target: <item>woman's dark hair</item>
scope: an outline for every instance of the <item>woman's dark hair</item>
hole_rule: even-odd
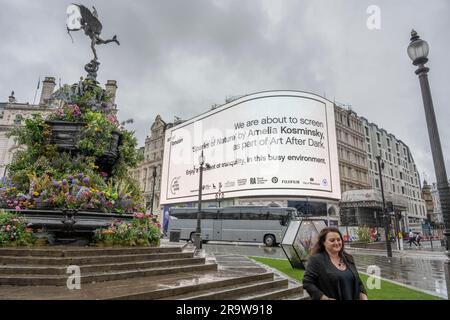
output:
[[[311,256],[317,253],[321,252],[325,252],[325,246],[324,244],[328,233],[333,232],[339,234],[342,244],[341,250],[339,252],[339,256],[342,258],[349,258],[349,255],[344,252],[344,243],[342,235],[338,228],[334,227],[327,227],[323,229],[322,229],[319,234],[318,236],[318,240],[315,245],[311,251]]]

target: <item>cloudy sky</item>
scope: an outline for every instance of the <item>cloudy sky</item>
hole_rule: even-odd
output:
[[[127,1],[85,0],[82,4],[96,7],[103,26],[102,37],[109,38],[116,34],[122,45],[110,44],[96,47],[101,64],[98,79],[103,84],[110,78],[118,81],[117,100],[120,120],[132,118],[136,121],[127,127],[135,131],[142,146],[151,124],[158,113],[166,122],[172,122],[175,116],[188,119],[209,109],[212,104],[223,104],[227,97],[274,89],[309,91],[350,106],[354,111],[382,127],[409,145],[422,178],[435,179],[418,79],[406,53],[412,26],[430,43],[430,83],[447,167],[450,171],[450,100],[448,76],[450,72],[449,52],[450,2],[446,0],[420,1],[340,0],[138,0]],[[67,6],[72,2],[59,0],[0,0],[0,64],[0,101],[6,101],[12,89],[19,102],[33,102],[39,77],[52,76],[64,83],[73,83],[85,74],[83,67],[92,57],[88,38],[81,32],[73,32],[73,44],[65,28]],[[369,29],[366,24],[371,15],[367,10],[372,4],[380,8],[380,29]]]

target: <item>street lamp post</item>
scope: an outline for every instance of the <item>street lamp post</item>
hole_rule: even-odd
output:
[[[219,189],[215,196],[216,200],[218,202],[218,206],[220,209],[220,204],[221,202],[224,198],[224,194],[221,190],[221,188],[219,185]]]
[[[384,221],[385,227],[386,246],[387,254],[388,257],[392,257],[392,253],[391,240],[389,237],[390,223],[390,214],[389,217],[386,213],[386,207],[384,193],[384,189],[382,175],[382,168],[384,168],[384,162],[381,161],[381,157],[380,155],[376,156],[376,157],[378,164],[378,168],[380,179],[381,190],[382,200],[382,216]]]
[[[156,175],[157,175],[156,171],[156,167],[153,167],[153,171],[152,175],[153,179],[152,186],[152,190],[151,205],[151,209],[150,209],[152,214],[153,214],[153,210],[154,200],[155,187]]]
[[[201,230],[201,212],[202,190],[203,168],[205,161],[204,155],[202,150],[201,154],[199,157],[199,188],[198,205],[197,220],[197,224],[195,238],[195,244],[196,250],[202,249]]]
[[[450,228],[450,189],[445,166],[436,119],[427,75],[429,68],[424,66],[428,61],[429,46],[427,42],[421,39],[415,30],[411,30],[411,41],[407,49],[408,54],[414,65],[419,67],[415,72],[419,78],[427,125],[437,184],[438,193],[440,199],[445,229],[444,233],[446,240],[446,250],[447,258],[445,262],[445,271],[448,297],[450,300],[450,259],[449,250]]]

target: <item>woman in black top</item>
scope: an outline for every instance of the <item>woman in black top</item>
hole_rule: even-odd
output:
[[[344,244],[342,236],[338,228],[329,227],[324,229],[319,233],[319,238],[315,246],[312,250],[307,266],[303,281],[303,287],[309,294],[313,300],[368,300],[366,291],[361,281],[352,256],[348,254],[344,251]]]

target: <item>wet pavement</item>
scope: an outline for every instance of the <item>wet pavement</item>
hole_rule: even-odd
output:
[[[367,273],[367,267],[375,265],[379,267],[381,272],[381,277],[443,298],[447,298],[447,293],[444,270],[444,262],[447,258],[437,242],[433,252],[430,248],[425,247],[414,249],[407,249],[402,251],[394,250],[392,258],[386,258],[386,251],[380,250],[358,249],[348,249],[347,251],[355,257],[356,263],[359,271]],[[267,247],[263,245],[246,243],[207,242],[203,247],[207,253],[214,254],[238,254],[246,256],[255,256],[279,259],[287,259],[281,247]],[[436,250],[438,246],[440,250]]]

